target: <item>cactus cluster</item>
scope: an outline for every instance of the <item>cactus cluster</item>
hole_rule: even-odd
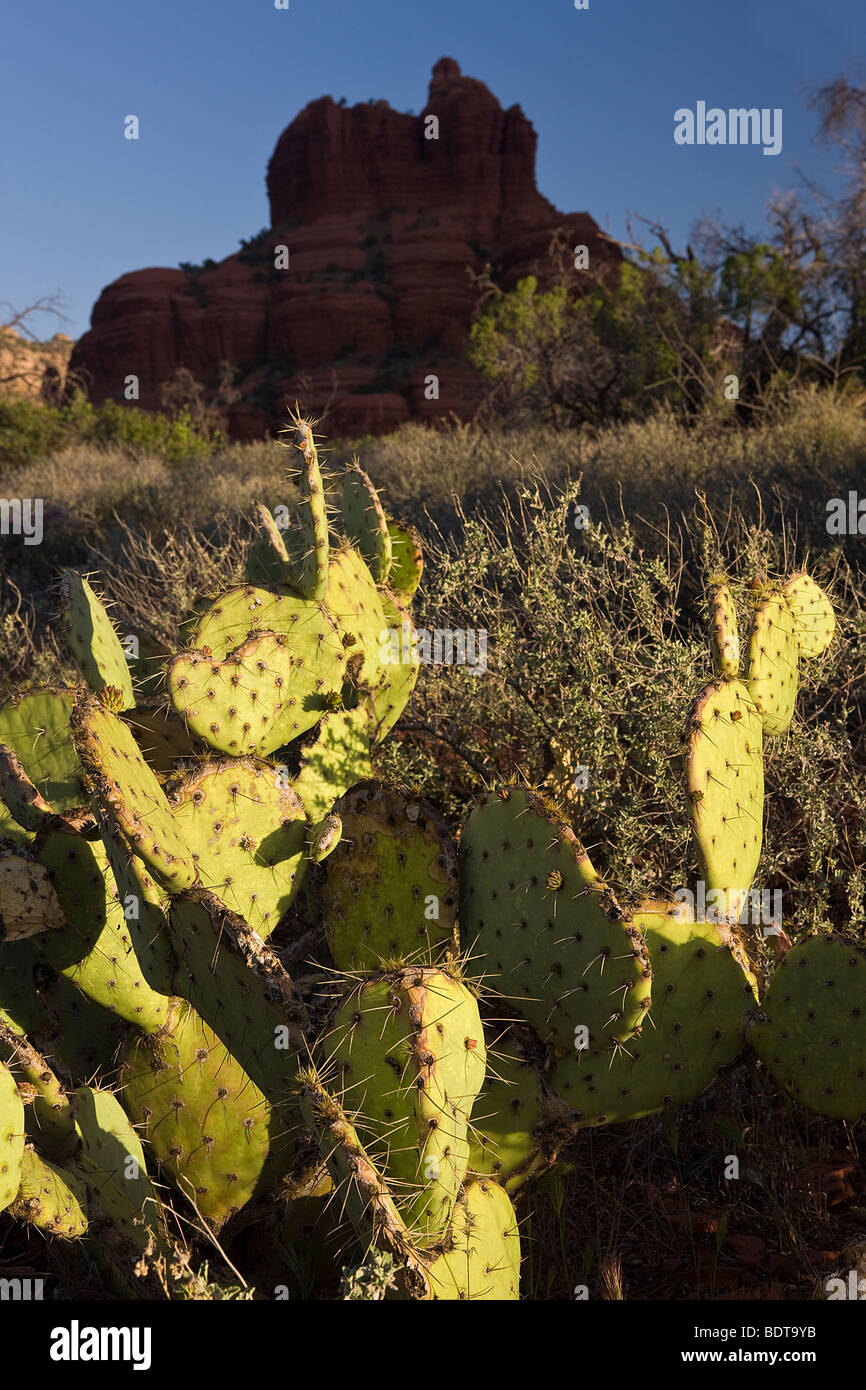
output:
[[[118,632],[89,581],[71,573],[62,582],[65,632],[82,684],[19,692],[0,711],[0,1210],[81,1251],[108,1290],[120,1296],[164,1296],[171,1207],[191,1203],[200,1222],[227,1241],[258,1222],[275,1248],[295,1247],[325,1263],[347,1245],[389,1263],[384,1295],[418,1299],[517,1299],[521,1241],[512,1200],[583,1128],[634,1119],[696,1098],[750,1043],[771,1072],[808,1107],[852,1119],[866,1111],[863,1052],[838,1043],[863,1033],[863,951],[834,936],[807,941],[788,956],[763,996],[740,917],[762,852],[764,739],[783,733],[793,718],[801,660],[819,657],[833,638],[833,605],[804,573],[756,596],[742,675],[735,601],[721,576],[710,589],[710,638],[716,676],[695,696],[682,738],[686,796],[705,881],[722,903],[712,920],[692,920],[677,901],[629,900],[601,879],[557,806],[540,791],[512,784],[490,791],[468,817],[457,845],[437,809],[405,788],[375,779],[370,753],[401,716],[418,676],[418,659],[392,664],[388,632],[405,629],[423,565],[418,533],[388,516],[369,478],[353,463],[334,489],[323,480],[311,423],[296,417],[287,436],[299,502],[287,530],[261,507],[262,534],[249,553],[247,581],[199,604],[157,675],[135,680]],[[296,972],[292,943],[322,926],[322,958]]]

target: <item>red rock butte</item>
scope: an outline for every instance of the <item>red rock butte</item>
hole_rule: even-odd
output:
[[[620,259],[588,213],[561,214],[535,187],[536,131],[517,104],[505,111],[483,82],[463,76],[455,60],[443,57],[433,70],[427,103],[419,116],[397,112],[384,101],[347,107],[325,96],[306,105],[278,139],[266,173],[272,226],[224,261],[185,269],[145,269],[125,274],[103,290],[93,310],[90,329],[76,344],[69,370],[84,374],[91,400],[123,399],[125,377],[138,376],[141,407],[160,409],[162,386],[184,367],[212,391],[224,361],[234,364],[240,398],[228,412],[233,438],[252,438],[272,432],[296,400],[313,416],[329,405],[328,434],[382,433],[408,420],[473,415],[481,397],[483,382],[464,357],[477,296],[468,270],[481,271],[488,262],[504,288],[533,272],[543,284],[551,269],[547,250],[558,227],[589,249],[590,264]],[[288,268],[275,268],[275,247],[288,247]],[[427,383],[431,374],[438,379],[438,400]]]

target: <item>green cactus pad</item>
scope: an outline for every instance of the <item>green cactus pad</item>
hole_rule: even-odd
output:
[[[518,1007],[542,1040],[571,1052],[577,1027],[587,1027],[591,1046],[629,1038],[644,1020],[652,995],[649,960],[641,935],[597,876],[582,846],[545,801],[531,791],[505,787],[490,796],[472,812],[463,832],[460,849],[461,933],[464,950],[484,960],[485,982]]]
[[[764,792],[762,719],[744,683],[738,680],[716,680],[704,688],[693,703],[684,737],[684,760],[690,813],[708,889],[724,891],[728,918],[738,921],[743,901],[757,870],[762,845]]]
[[[66,916],[46,868],[28,854],[0,851],[0,943],[12,943],[34,935],[56,932],[67,925]]]
[[[130,1026],[118,1015],[95,1003],[69,980],[36,955],[35,950],[32,971],[36,992],[44,1016],[38,1028],[29,1033],[35,1044],[67,1078],[92,1078],[97,1072],[105,1077],[113,1070]],[[30,944],[12,947],[17,952]]]
[[[31,781],[14,749],[0,742],[0,798],[18,825],[31,832],[37,832],[53,813],[52,808]]]
[[[286,1164],[290,1148],[290,1122],[284,1112],[274,1110],[232,1054],[193,1009],[184,1004],[171,1028],[152,1038],[135,1040],[124,1063],[122,1099],[125,1107],[159,1161],[183,1192],[191,1196],[205,1220],[217,1229],[252,1198],[272,1184]]]
[[[456,852],[444,821],[430,803],[373,780],[355,786],[335,803],[334,810],[342,822],[342,839],[326,863],[326,879],[321,891],[328,941],[332,955],[340,970],[379,969],[390,959],[431,963],[456,951],[455,928],[458,892]]]
[[[319,726],[315,739],[302,748],[300,771],[293,783],[311,821],[318,822],[331,810],[335,800],[359,782],[372,776],[369,739],[367,735],[368,719],[365,708],[360,705],[353,710],[326,714]]]
[[[460,982],[433,968],[414,967],[367,977],[343,999],[333,1018],[331,1030],[321,1044],[329,1068],[339,1075],[338,1095],[372,1160],[380,1167],[408,1224],[422,1240],[441,1232],[447,1225],[468,1164],[468,1118],[484,1079],[486,1048],[476,1000]]]
[[[749,1041],[781,1086],[807,1108],[823,1115],[855,1122],[866,1112],[866,953],[861,946],[836,935],[819,935],[791,948],[777,967],[762,1005],[761,1017],[766,1018],[750,1031]]]
[[[334,688],[292,652],[287,635],[261,631],[249,637],[222,661],[202,651],[183,652],[170,663],[167,680],[172,702],[192,733],[220,752],[241,756],[248,754],[264,756],[307,731],[322,718]]]
[[[39,793],[57,814],[63,814],[86,805],[89,799],[80,786],[82,768],[71,739],[70,722],[75,697],[74,692],[47,687],[13,696],[0,706],[0,740],[14,749],[27,775]]]
[[[21,1180],[25,1140],[24,1107],[13,1076],[4,1063],[0,1062],[0,1212],[8,1207],[17,1195]]]
[[[149,986],[159,994],[173,995],[176,991],[177,962],[171,942],[167,918],[168,897],[151,878],[143,862],[135,856],[111,816],[103,811],[98,801],[94,798],[98,824],[132,945],[143,977]]]
[[[35,989],[34,969],[37,960],[31,940],[7,945],[0,943],[0,1021],[13,1029],[16,1034],[33,1036],[47,1022],[48,1014]]]
[[[356,544],[376,583],[386,583],[391,567],[392,557],[392,541],[384,511],[375,488],[368,476],[356,463],[344,473],[342,485],[342,512],[345,531],[350,540]]]
[[[69,1171],[44,1160],[29,1145],[24,1149],[19,1192],[9,1212],[17,1219],[33,1225],[55,1238],[74,1240],[80,1239],[88,1230],[88,1208],[86,1191],[83,1183]]]
[[[447,1241],[448,1248],[432,1262],[428,1271],[433,1296],[435,1300],[490,1301],[517,1301],[519,1297],[519,1276],[521,1257],[518,1222],[510,1199],[504,1188],[486,1178],[467,1184],[458,1199]]]
[[[305,844],[307,829],[304,806],[294,789],[283,785],[281,774],[270,764],[248,758],[206,764],[173,785],[171,797],[174,818],[192,849],[201,885],[215,893],[229,908],[241,914],[264,939],[273,929],[299,889],[305,867]]]
[[[248,585],[229,590],[210,605],[199,617],[189,637],[190,646],[197,649],[208,648],[216,659],[222,660],[253,632],[270,631],[287,637],[290,652],[323,681],[323,688],[339,689],[343,679],[346,656],[338,629],[321,604],[310,602],[286,590],[271,590]]]
[[[151,1033],[165,1024],[167,999],[150,987],[141,968],[102,840],[89,841],[74,832],[60,829],[45,836],[40,849],[40,861],[50,873],[69,926],[42,938],[36,944],[37,951],[56,969],[96,1003]]]
[[[705,923],[689,924],[674,922],[666,915],[643,912],[638,915],[650,950],[653,974],[652,1008],[638,1035],[612,1051],[573,1051],[555,1060],[548,1078],[551,1089],[569,1106],[578,1125],[593,1126],[633,1119],[682,1104],[703,1094],[721,1068],[737,1058],[745,1045],[745,1029],[756,1000],[754,977],[746,974],[727,940],[728,932]]]
[[[372,1246],[392,1256],[397,1263],[396,1278],[401,1295],[420,1300],[430,1300],[431,1292],[426,1263],[415,1248],[388,1184],[364,1148],[358,1133],[337,1098],[326,1090],[317,1071],[311,1068],[301,1071],[299,1095],[301,1114],[314,1135],[335,1187],[334,1199],[340,1201],[340,1209],[355,1228],[364,1252]]]
[[[820,656],[832,642],[836,624],[834,609],[830,599],[808,574],[798,572],[787,580],[783,588],[783,596],[793,616],[795,631],[800,653],[807,658]]]
[[[141,1297],[148,1281],[141,1266],[141,1256],[169,1254],[160,1198],[148,1175],[141,1141],[115,1094],[106,1090],[81,1086],[70,1094],[81,1151],[71,1165],[87,1187],[89,1211],[89,1252],[107,1274],[112,1291],[119,1297]]]
[[[332,555],[329,574],[329,582],[325,602],[327,610],[339,627],[349,670],[357,683],[373,690],[388,678],[382,657],[390,652],[390,636],[380,594],[366,564],[358,552],[349,546]]]
[[[420,535],[415,527],[404,523],[399,523],[389,518],[387,523],[392,545],[392,565],[387,581],[389,590],[405,604],[409,603],[420,585],[423,572],[423,555]]]
[[[68,570],[63,576],[61,584],[64,629],[73,656],[91,690],[97,694],[109,687],[121,691],[119,709],[133,709],[135,702],[128,662],[114,626],[102,603],[86,579]]]
[[[420,641],[406,610],[400,606],[385,592],[380,592],[380,599],[387,626],[387,635],[379,642],[383,669],[383,679],[370,698],[372,705],[371,723],[374,740],[379,743],[394,726],[402,713],[416,685],[420,669]]]
[[[23,1036],[0,1016],[0,1060],[9,1068],[22,1091],[26,1090],[25,1126],[29,1138],[39,1145],[41,1151],[53,1160],[63,1162],[75,1150],[77,1144],[70,1102],[59,1080],[44,1056]]]
[[[292,980],[276,956],[242,918],[225,907],[214,895],[198,888],[190,894],[172,897],[169,918],[172,940],[185,974],[181,986],[186,997],[271,1101],[277,1103],[286,1099],[292,1082],[297,1052],[306,1046],[303,1030],[306,1024],[306,1011]]]
[[[169,891],[181,891],[194,883],[195,871],[189,849],[175,824],[165,795],[152,769],[147,765],[129,728],[115,715],[95,700],[80,695],[73,712],[72,725],[74,743],[94,792],[104,810],[112,816],[131,848],[144,862],[156,880]]]
[[[473,1108],[470,1135],[469,1173],[492,1177],[511,1193],[552,1166],[560,1142],[568,1133],[568,1125],[562,1126],[562,1106],[547,1096],[536,1065],[497,1049],[495,1056],[488,1051],[487,1073],[482,1090]]]
[[[290,541],[286,541],[292,564],[292,585],[304,598],[318,601],[324,598],[328,583],[329,543],[328,523],[324,490],[311,423],[295,415],[290,426],[283,432],[288,444],[296,448],[300,457],[297,471],[290,470],[289,477],[298,487],[301,500]]]
[[[709,596],[710,626],[711,645],[715,672],[720,677],[736,678],[739,672],[740,660],[740,648],[736,607],[730,590],[725,583],[713,586]]]
[[[749,695],[760,713],[765,734],[776,735],[787,731],[793,717],[799,685],[799,646],[796,634],[794,614],[783,596],[775,595],[766,599],[754,612],[749,647],[749,657],[747,678]]]

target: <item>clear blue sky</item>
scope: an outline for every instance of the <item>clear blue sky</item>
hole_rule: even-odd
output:
[[[865,0],[593,0],[585,13],[576,11],[572,0],[290,0],[290,10],[277,12],[271,0],[78,0],[28,0],[5,8],[0,106],[0,298],[21,306],[58,289],[66,298],[69,325],[43,324],[80,336],[102,286],[129,269],[224,257],[268,222],[264,168],[280,132],[307,102],[325,93],[351,102],[384,97],[398,110],[421,110],[434,61],[446,54],[487,84],[505,106],[519,102],[539,133],[538,187],[563,211],[587,210],[616,235],[624,235],[629,211],[664,220],[680,243],[703,211],[759,229],[768,194],[795,181],[795,169],[829,177],[831,158],[812,142],[817,122],[805,103],[807,90],[841,74],[861,79],[866,51]],[[784,146],[778,158],[763,156],[759,148],[680,148],[673,143],[673,110],[700,100],[712,105],[782,107]],[[123,139],[122,119],[132,112],[141,118],[140,142]]]

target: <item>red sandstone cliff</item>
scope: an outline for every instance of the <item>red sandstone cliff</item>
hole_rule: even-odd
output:
[[[122,398],[124,377],[138,375],[143,407],[160,408],[162,385],[182,366],[207,385],[215,385],[222,361],[235,363],[241,398],[231,409],[230,428],[234,437],[251,437],[273,428],[296,397],[306,411],[317,414],[331,397],[328,433],[381,432],[407,419],[471,414],[480,398],[480,381],[463,357],[476,296],[467,270],[493,263],[506,287],[534,269],[543,280],[551,235],[560,226],[588,247],[593,262],[614,255],[589,214],[559,214],[535,186],[536,133],[518,105],[504,110],[482,82],[463,76],[456,62],[444,57],[434,68],[427,104],[419,117],[393,111],[386,102],[344,108],[327,96],[309,104],[281,134],[266,171],[272,227],[237,254],[197,270],[150,269],[128,273],[104,289],[93,310],[91,328],[76,345],[69,369],[87,374],[91,399]],[[288,247],[289,269],[275,269],[273,247]],[[438,376],[439,399],[425,399],[425,378]]]

